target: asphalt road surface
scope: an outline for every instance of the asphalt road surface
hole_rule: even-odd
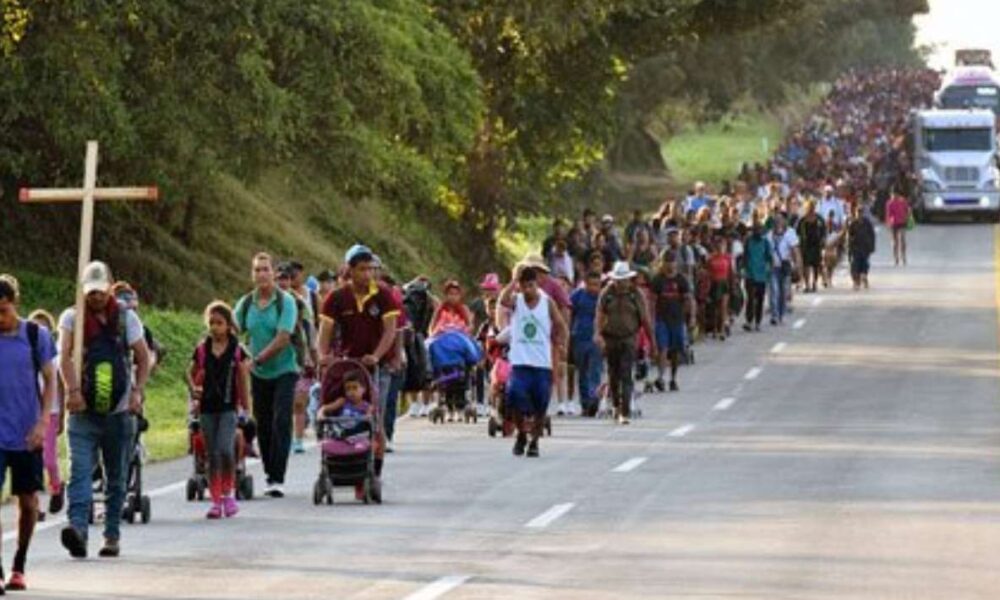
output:
[[[319,467],[315,451],[293,459],[287,499],[246,502],[239,518],[211,523],[202,518],[207,506],[183,500],[188,461],[154,466],[146,479],[154,494],[152,524],[124,526],[122,558],[72,561],[58,544],[59,521],[43,524],[29,558],[29,597],[170,599],[197,598],[499,598],[1000,598],[1000,420],[995,231],[986,225],[925,225],[911,235],[910,267],[892,268],[887,238],[882,231],[869,293],[853,293],[843,272],[834,290],[796,298],[794,314],[784,327],[698,347],[698,364],[681,372],[682,393],[645,398],[643,418],[626,427],[578,419],[557,419],[554,437],[543,440],[541,459],[514,458],[510,440],[488,439],[484,425],[435,425],[404,419],[386,467],[385,505],[358,506],[347,489],[342,505],[313,507],[310,492]],[[14,545],[6,534],[4,564],[9,567]],[[4,531],[12,531],[12,511],[3,510]],[[91,555],[95,555],[101,531],[91,530]]]

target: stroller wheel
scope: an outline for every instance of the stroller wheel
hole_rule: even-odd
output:
[[[326,496],[322,481],[318,480],[314,485],[313,492],[313,502],[315,506],[321,505],[324,499],[324,496]]]
[[[252,475],[244,475],[241,480],[239,487],[242,494],[242,500],[252,500],[254,495],[254,483]]]
[[[186,498],[188,502],[194,501],[197,495],[198,491],[198,484],[193,478],[189,478],[187,482],[186,491]]]
[[[141,520],[142,524],[148,524],[151,519],[151,501],[149,496],[144,495],[140,498],[140,502]]]
[[[497,424],[495,420],[491,417],[488,422],[487,428],[488,434],[490,438],[496,437],[497,433]]]

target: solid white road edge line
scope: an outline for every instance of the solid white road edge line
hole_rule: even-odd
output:
[[[649,459],[646,457],[635,457],[624,462],[613,469],[612,472],[617,473],[627,473],[637,468]]]
[[[555,505],[543,513],[526,523],[525,527],[530,528],[544,528],[563,516],[575,507],[575,503],[564,503]]]
[[[718,411],[724,411],[729,409],[736,403],[736,398],[731,397],[720,400],[713,408],[713,410]]]
[[[747,380],[755,380],[761,374],[762,370],[760,367],[752,367],[746,374],[744,378]]]
[[[443,596],[451,591],[467,582],[472,577],[468,575],[448,575],[440,578],[411,594],[406,596],[404,600],[434,600]]]

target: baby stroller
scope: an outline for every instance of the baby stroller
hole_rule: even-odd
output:
[[[126,494],[122,511],[122,520],[128,523],[136,523],[137,518],[144,524],[148,524],[151,519],[151,498],[144,493],[142,473],[147,454],[146,450],[142,441],[142,435],[149,429],[149,421],[139,414],[136,418],[136,425],[135,434],[132,441],[126,470]],[[103,461],[102,452],[98,451],[92,478],[93,482],[93,499],[90,510],[89,521],[91,525],[100,519],[96,506],[101,503],[106,505],[107,481]]]
[[[208,476],[208,463],[204,439],[198,419],[192,415],[189,419],[189,451],[193,459],[193,472],[187,481],[186,490],[186,501],[203,501],[209,485]],[[248,449],[252,442],[255,424],[249,419],[241,415],[235,438],[236,476],[236,486],[235,493],[238,500],[252,500],[254,493],[254,482],[246,467],[246,457]]]
[[[482,359],[482,352],[471,336],[460,330],[447,330],[428,341],[428,348],[434,376],[432,385],[442,399],[429,415],[433,423],[444,423],[446,415],[449,422],[455,421],[456,415],[467,423],[477,423],[478,416],[475,406],[468,401],[468,395],[472,370]]]
[[[334,504],[334,487],[354,487],[358,497],[366,504],[373,502],[381,505],[382,499],[381,483],[375,472],[375,458],[382,438],[379,423],[377,392],[370,374],[361,363],[350,360],[339,360],[329,367],[324,375],[322,397],[325,404],[344,396],[344,379],[350,373],[359,372],[365,380],[365,401],[376,408],[372,418],[348,416],[317,419],[316,424],[317,439],[320,446],[320,472],[313,488],[313,503],[318,506],[325,501],[328,505]]]

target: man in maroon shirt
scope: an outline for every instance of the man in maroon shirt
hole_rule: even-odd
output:
[[[374,374],[378,390],[380,410],[380,419],[384,419],[391,380],[389,362],[396,337],[397,323],[402,308],[394,299],[390,286],[375,279],[376,262],[373,252],[365,246],[356,245],[347,252],[345,259],[348,269],[346,284],[328,295],[323,304],[320,317],[319,351],[321,364],[328,367],[336,358],[346,357],[360,361]],[[379,423],[375,467],[377,476],[381,475],[384,446],[384,423]],[[340,343],[335,354],[333,344],[335,326],[340,328]]]

